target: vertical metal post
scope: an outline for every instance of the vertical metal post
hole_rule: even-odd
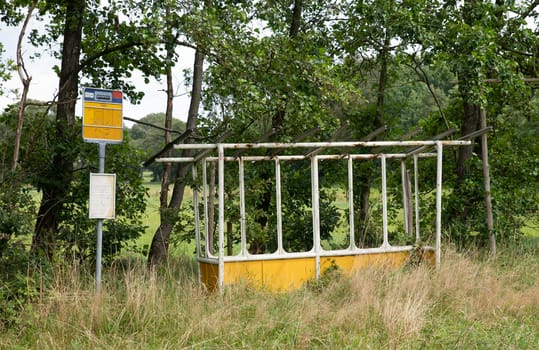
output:
[[[218,214],[219,236],[218,248],[219,252],[218,261],[219,265],[218,270],[218,286],[221,291],[223,290],[224,280],[224,209],[225,211],[224,204],[224,148],[222,144],[218,144],[218,206],[219,216]]]
[[[350,242],[349,249],[356,249],[355,238],[354,214],[353,189],[353,159],[349,154],[348,159],[348,195],[349,217],[349,226]]]
[[[419,195],[418,162],[418,158],[417,154],[413,154],[414,168],[414,182],[415,214],[416,243],[420,242],[420,227],[419,204]]]
[[[208,235],[209,231],[208,205],[209,197],[208,199],[207,178],[207,163],[206,159],[202,159],[202,188],[204,201],[203,206],[204,204],[204,226],[205,248],[205,255],[206,257],[210,256],[210,252]]]
[[[490,255],[495,257],[496,253],[496,237],[494,231],[493,212],[491,195],[490,182],[489,162],[487,133],[483,133],[481,136],[482,156],[482,164],[484,184],[485,198],[485,202],[487,218],[487,229],[489,233],[489,241]],[[481,128],[487,128],[486,113],[485,109],[481,109],[480,113],[481,121]]]
[[[403,216],[404,228],[407,235],[411,232],[409,225],[409,213],[408,200],[407,181],[407,176],[406,161],[404,157],[402,160],[401,158],[401,173],[402,189],[403,211]]]
[[[102,256],[102,248],[103,226],[103,219],[98,219],[97,225],[96,254],[96,262],[95,285],[96,291],[99,293],[101,289],[101,274],[102,262],[101,264]],[[106,143],[100,141],[99,146],[99,173],[105,173],[105,153]]]
[[[246,229],[246,224],[245,201],[245,197],[244,162],[240,156],[239,161],[239,180],[240,202],[240,225],[241,247],[241,251],[240,256],[247,256]]]
[[[436,268],[439,269],[441,265],[441,226],[442,204],[442,175],[443,153],[443,146],[441,142],[437,140],[436,144],[437,154],[437,162],[436,185],[436,231],[435,254],[435,260]]]
[[[276,191],[276,208],[277,230],[277,245],[278,243],[277,251],[279,255],[284,253],[283,245],[282,226],[282,209],[281,186],[281,180],[280,161],[277,157],[275,160]]]
[[[382,204],[383,226],[383,240],[382,247],[384,248],[389,247],[388,234],[388,222],[387,199],[387,180],[386,159],[386,155],[382,153],[381,157],[381,161],[382,183]]]
[[[316,279],[319,279],[320,275],[320,228],[319,205],[319,189],[318,166],[318,159],[315,155],[311,159],[311,173],[312,195],[312,209],[313,231],[313,246],[315,254],[315,261]]]

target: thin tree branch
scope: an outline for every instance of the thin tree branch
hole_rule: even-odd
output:
[[[94,62],[98,59],[111,53],[128,49],[137,46],[143,45],[146,43],[138,40],[133,42],[123,43],[119,45],[114,46],[105,48],[104,50],[97,53],[89,57],[81,62],[79,66],[79,72]]]
[[[28,12],[20,32],[17,44],[17,70],[23,86],[23,90],[18,110],[18,116],[12,162],[11,170],[15,171],[17,167],[19,159],[20,142],[21,142],[24,117],[24,113],[26,106],[26,102],[30,84],[32,77],[28,75],[25,67],[21,49],[24,36],[33,11],[37,3],[33,2],[28,8]]]
[[[520,14],[520,18],[522,19],[526,19],[531,13],[535,8],[539,6],[539,0],[535,0],[534,2],[530,4],[528,8],[523,12]]]
[[[440,116],[443,120],[447,129],[450,129],[449,124],[446,118],[442,108],[441,103],[438,97],[431,84],[428,76],[421,66],[420,62],[417,61],[415,54],[410,55],[415,65],[414,70],[421,80],[425,83],[435,102],[437,106]]]
[[[146,167],[153,163],[154,161],[164,153],[171,149],[176,144],[185,140],[193,133],[193,129],[187,129],[187,130],[169,143],[161,150],[152,156],[147,160],[143,163],[143,167]]]
[[[527,83],[539,83],[539,78],[521,78],[522,82]],[[491,79],[485,79],[484,82],[489,84],[498,83],[502,80],[494,78],[493,78]]]
[[[182,132],[172,129],[161,127],[154,124],[149,123],[145,122],[135,119],[127,117],[124,116],[123,119],[126,120],[134,122],[140,124],[148,126],[154,128],[164,131],[179,134],[183,133]]]
[[[79,72],[100,58],[112,53],[128,49],[139,46],[143,46],[149,44],[149,42],[143,41],[134,41],[130,42],[122,43],[118,45],[106,48],[102,51],[95,54],[82,61],[79,68]],[[198,46],[182,41],[176,41],[177,45],[186,47],[191,48],[196,50]],[[162,40],[158,42],[161,44],[166,44],[166,41]]]

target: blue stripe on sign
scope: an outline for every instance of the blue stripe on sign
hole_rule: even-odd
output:
[[[83,100],[89,102],[98,102],[107,103],[122,104],[122,95],[121,91],[117,91],[100,89],[89,88],[85,88],[83,95]]]

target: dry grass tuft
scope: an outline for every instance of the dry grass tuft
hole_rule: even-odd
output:
[[[95,294],[91,273],[74,268],[57,272],[51,289],[22,316],[26,321],[0,339],[0,349],[23,348],[61,349],[74,348],[129,349],[157,348],[162,349],[280,348],[305,349],[346,348],[442,348],[448,346],[490,348],[497,333],[514,335],[515,339],[506,340],[509,347],[534,348],[535,342],[539,343],[536,327],[539,323],[539,272],[537,259],[525,260],[506,269],[502,263],[484,262],[474,256],[447,251],[441,269],[436,271],[424,266],[394,270],[388,268],[364,269],[350,278],[337,275],[318,289],[307,287],[288,293],[273,294],[244,285],[231,286],[222,293],[209,293],[197,285],[191,262],[185,259],[172,263],[164,270],[150,271],[141,263],[104,270],[103,293]]]
[[[391,278],[387,286],[387,291],[380,303],[380,312],[382,316],[383,323],[387,332],[390,346],[393,347],[405,340],[409,340],[416,336],[423,330],[431,302],[428,297],[428,271],[424,268],[419,268],[408,273],[400,273]]]

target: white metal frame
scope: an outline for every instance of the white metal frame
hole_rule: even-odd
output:
[[[219,265],[218,287],[222,288],[224,279],[224,263],[229,262],[314,257],[316,261],[316,277],[320,277],[320,257],[353,255],[409,251],[413,249],[413,245],[399,246],[391,246],[388,236],[386,159],[413,159],[414,169],[415,234],[417,243],[420,239],[418,181],[418,158],[437,157],[436,188],[436,210],[435,245],[434,250],[437,269],[441,262],[441,220],[442,198],[442,163],[444,146],[459,146],[470,145],[471,141],[457,140],[450,141],[375,141],[335,142],[275,143],[230,143],[208,144],[176,144],[175,149],[206,150],[217,150],[217,156],[207,156],[202,158],[202,192],[204,208],[204,218],[208,217],[207,177],[206,162],[218,162],[218,255],[211,254],[207,243],[204,252],[201,251],[200,215],[199,210],[199,192],[195,187],[193,194],[197,258],[202,262],[215,263]],[[277,250],[272,253],[251,255],[247,249],[247,234],[245,204],[244,161],[274,161],[275,165],[277,225]],[[313,235],[313,248],[306,252],[288,252],[283,248],[281,198],[281,182],[280,165],[282,160],[291,161],[311,158],[311,180]],[[347,159],[348,174],[350,243],[348,249],[326,250],[322,248],[320,240],[320,227],[318,161]],[[382,183],[383,241],[381,246],[376,248],[359,248],[355,243],[353,189],[353,160],[381,159]],[[240,227],[241,244],[239,255],[224,256],[224,182],[225,176],[224,163],[237,160],[239,169]],[[236,156],[226,156],[224,151],[232,149],[259,149],[324,148],[333,147],[353,149],[360,147],[364,148],[385,147],[435,147],[435,153],[383,153],[312,155]],[[157,162],[195,162],[199,159],[193,157],[156,158]],[[204,236],[207,242],[208,232],[208,222],[204,219]],[[193,180],[198,181],[196,166],[193,166]]]

